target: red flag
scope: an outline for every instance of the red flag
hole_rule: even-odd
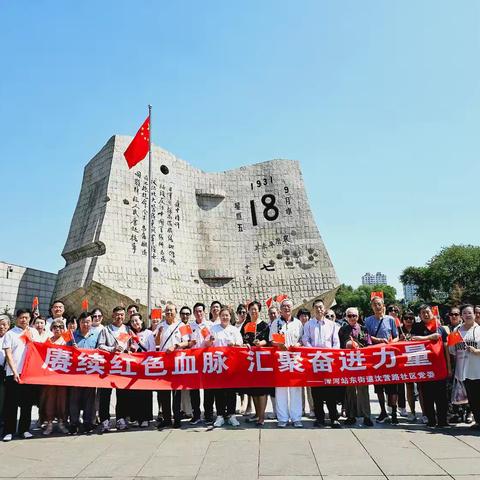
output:
[[[447,338],[447,345],[449,346],[453,346],[464,341],[462,336],[459,331],[454,331],[449,334]]]
[[[190,335],[193,333],[190,325],[183,325],[181,326],[180,326],[179,330],[182,336]]]
[[[284,344],[285,344],[285,335],[280,333],[273,333],[272,336],[272,341],[277,343]]]
[[[130,337],[133,341],[137,343],[137,344],[140,343],[140,339],[138,335],[133,333],[134,332],[130,332]]]
[[[82,311],[88,311],[89,303],[88,304],[88,299],[86,298],[85,297],[82,301]]]
[[[129,169],[133,168],[137,164],[144,159],[147,154],[149,150],[150,134],[150,117],[148,116],[127,148],[124,153],[124,156],[127,162]]]
[[[273,302],[273,297],[271,297],[266,300],[266,305],[268,309],[272,306]]]
[[[161,319],[162,317],[162,308],[153,308],[151,312],[151,319]]]
[[[434,332],[432,331],[436,332],[437,330],[438,325],[437,320],[438,319],[434,318],[427,323],[425,325],[428,330]]]
[[[204,339],[210,336],[210,332],[208,328],[202,328],[200,331],[202,336]]]
[[[284,294],[283,294],[276,296],[276,302],[280,304],[283,301],[289,298],[288,297],[288,296]]]
[[[394,317],[395,319],[395,324],[397,328],[401,326],[401,322],[399,318],[398,317]]]
[[[32,311],[34,311],[38,309],[39,305],[39,301],[37,296],[36,295],[33,299],[32,304]]]
[[[26,344],[33,341],[32,335],[29,328],[27,327],[22,333],[19,337],[22,341]]]
[[[257,326],[256,322],[247,322],[249,323],[245,324],[244,332],[247,333],[252,333],[256,334]]]
[[[375,291],[377,292],[372,291],[370,295],[370,300],[371,300],[375,297],[384,298],[384,294],[383,291]]]
[[[432,306],[431,309],[432,312],[435,317],[439,318],[440,316],[439,311],[439,307],[437,306]]]
[[[122,343],[126,343],[131,338],[129,333],[123,332],[124,333],[119,333],[118,337],[117,335],[117,340]]]
[[[66,342],[72,341],[73,343],[74,339],[73,334],[71,330],[67,330],[61,334],[61,336],[64,340]]]

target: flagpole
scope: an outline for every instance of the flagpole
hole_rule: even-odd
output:
[[[149,193],[148,202],[148,230],[147,228],[148,236],[148,261],[147,270],[148,268],[147,277],[147,323],[149,327],[151,323],[151,288],[152,266],[152,252],[151,229],[152,198],[151,194],[152,174],[152,152],[151,148],[152,128],[152,120],[151,115],[152,109],[152,105],[148,104],[149,118],[149,148],[148,171],[148,189]]]

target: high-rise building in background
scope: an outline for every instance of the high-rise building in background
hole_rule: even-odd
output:
[[[416,285],[412,284],[404,284],[403,287],[404,294],[404,298],[406,302],[410,302],[414,301],[418,299],[417,292],[418,288]]]
[[[378,272],[374,274],[367,272],[362,277],[362,285],[378,285],[382,284],[387,285],[387,279],[386,275],[380,272]]]

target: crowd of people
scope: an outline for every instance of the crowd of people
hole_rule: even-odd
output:
[[[450,308],[447,322],[436,321],[431,306],[421,305],[417,317],[411,310],[402,313],[398,305],[385,305],[382,297],[373,297],[371,301],[372,315],[362,319],[356,307],[347,308],[341,319],[319,299],[314,302],[312,312],[301,308],[294,317],[292,303],[288,298],[269,308],[264,320],[261,315],[262,305],[259,301],[239,305],[235,312],[217,301],[212,302],[209,309],[201,302],[178,309],[173,303],[166,303],[163,318],[152,320],[146,325],[137,305],[115,307],[108,320],[99,307],[75,317],[65,318],[65,306],[60,300],[52,303],[48,320],[23,309],[16,311],[15,326],[8,315],[0,315],[0,424],[3,429],[3,441],[10,441],[16,433],[21,438],[31,438],[31,414],[33,404],[39,407],[38,425],[46,437],[56,429],[61,434],[104,433],[113,429],[124,430],[132,426],[147,428],[153,420],[153,392],[148,390],[116,389],[115,424],[110,419],[111,388],[40,386],[20,382],[28,339],[39,342],[112,352],[148,352],[210,347],[269,346],[284,349],[291,347],[311,347],[335,349],[365,348],[370,345],[403,341],[428,340],[442,343],[448,372],[447,379],[414,383],[374,385],[381,411],[374,422],[398,425],[400,416],[409,422],[422,422],[429,428],[443,428],[453,424],[470,423],[472,428],[480,430],[480,306],[466,305]],[[157,428],[180,428],[184,419],[191,425],[204,424],[214,429],[224,425],[239,426],[237,402],[247,422],[262,428],[267,418],[276,419],[278,427],[302,428],[307,405],[315,427],[325,427],[327,417],[332,428],[340,428],[344,425],[355,425],[360,419],[365,427],[372,427],[369,387],[344,386],[204,389],[202,396],[200,390],[160,390],[156,392],[158,404]],[[449,347],[447,337],[453,331],[462,339]],[[274,410],[267,415],[266,409],[269,396]],[[189,334],[179,327],[190,324]],[[283,342],[277,342],[278,334],[282,334]],[[248,328],[253,321],[255,328]]]

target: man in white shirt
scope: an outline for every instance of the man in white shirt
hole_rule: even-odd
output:
[[[285,350],[289,347],[297,347],[302,346],[300,342],[303,334],[303,326],[299,319],[292,317],[293,304],[291,300],[287,299],[280,304],[280,316],[270,324],[270,340],[273,345]],[[275,387],[275,394],[276,411],[278,422],[278,427],[283,428],[287,426],[289,419],[293,422],[294,427],[299,428],[304,427],[301,421],[302,411],[302,393],[303,387]],[[285,340],[284,344],[272,341],[274,334],[280,334],[284,335]]]
[[[172,352],[178,349],[188,348],[189,344],[189,335],[183,335],[180,330],[180,327],[184,326],[183,322],[176,319],[177,309],[176,305],[170,302],[165,305],[165,320],[159,326],[157,333],[159,340],[159,350],[162,352]],[[181,390],[157,390],[157,397],[162,414],[162,419],[159,420],[158,427],[160,429],[167,427],[172,426],[172,395],[173,397],[173,428],[181,428]]]
[[[204,344],[205,338],[209,338],[213,323],[205,318],[205,312],[206,306],[202,303],[198,302],[193,306],[194,321],[189,323],[192,329],[191,342],[191,348],[201,348]],[[213,390],[208,389],[204,391],[203,397],[204,415],[205,424],[209,425],[213,424],[213,413],[214,395]],[[200,421],[201,412],[200,409],[200,390],[190,390],[190,397],[193,413],[193,417],[189,423],[196,426]]]
[[[4,427],[4,434],[3,441],[10,441],[17,430],[17,411],[20,407],[20,418],[18,424],[18,433],[21,438],[31,438],[33,435],[29,432],[31,421],[31,415],[33,392],[32,385],[19,383],[26,354],[26,344],[31,341],[32,335],[29,325],[30,319],[30,311],[19,309],[16,316],[16,326],[5,334],[3,342],[3,349],[5,353],[6,363],[4,418],[5,422]]]
[[[339,328],[338,324],[334,321],[325,317],[325,307],[323,301],[319,299],[313,302],[314,315],[304,326],[302,341],[303,347],[314,347],[336,349],[340,349],[340,343],[338,334]],[[324,402],[327,404],[332,428],[340,428],[341,426],[338,420],[338,414],[336,405],[342,398],[345,390],[341,387],[312,387],[311,390],[314,403],[314,407],[316,419],[315,426],[320,427],[325,425],[324,411],[323,408]]]

